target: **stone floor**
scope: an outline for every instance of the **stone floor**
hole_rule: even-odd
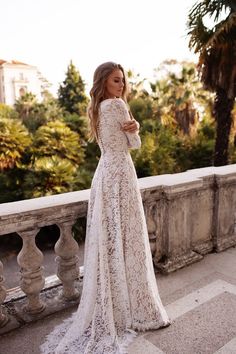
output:
[[[199,262],[172,273],[167,276],[157,275],[158,286],[162,300],[172,321],[172,326],[159,330],[141,333],[129,347],[129,354],[217,354],[236,353],[236,248],[231,248],[226,251],[207,255]],[[57,314],[53,315],[9,333],[0,337],[0,354],[39,354],[39,346],[44,340],[45,335],[64,319],[68,317],[76,308],[71,308]]]

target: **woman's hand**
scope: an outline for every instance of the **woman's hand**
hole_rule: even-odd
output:
[[[134,133],[139,131],[140,124],[134,119],[130,120],[130,121],[123,124],[122,130],[127,132]]]

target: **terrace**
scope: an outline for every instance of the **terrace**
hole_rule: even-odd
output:
[[[153,260],[157,271],[158,284],[161,296],[173,323],[170,327],[157,331],[151,331],[140,335],[130,347],[130,354],[152,353],[177,353],[181,354],[206,353],[236,353],[236,251],[234,247],[236,243],[236,164],[222,167],[212,167],[192,170],[177,174],[156,176],[138,179],[145,211]],[[17,232],[24,244],[17,257],[20,273],[19,286],[6,290],[4,279],[7,270],[0,261],[0,335],[0,354],[24,353],[28,354],[39,353],[39,345],[43,342],[45,334],[75,310],[78,304],[82,285],[83,267],[78,267],[78,246],[72,235],[71,228],[77,219],[86,216],[89,190],[69,193],[0,205],[0,235]],[[35,243],[35,238],[42,227],[55,224],[60,228],[60,236],[55,246],[55,274],[44,277],[44,256]]]

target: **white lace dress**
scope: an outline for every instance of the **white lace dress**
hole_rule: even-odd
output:
[[[142,331],[149,329],[156,329],[169,323],[169,319],[160,299],[154,273],[144,212],[135,169],[128,148],[140,148],[141,142],[138,133],[124,133],[121,129],[121,125],[130,119],[126,105],[122,99],[106,99],[100,104],[99,121],[99,146],[101,150],[101,157],[92,181],[87,220],[83,290],[78,310],[72,316],[57,327],[48,336],[45,343],[41,347],[41,352],[47,354],[51,353],[62,354],[120,354],[127,353],[127,347],[136,334],[135,330]]]

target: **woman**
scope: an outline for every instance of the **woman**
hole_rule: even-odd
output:
[[[101,152],[101,156],[92,181],[87,220],[83,290],[78,310],[71,318],[54,330],[42,348],[44,353],[97,354],[115,354],[126,353],[129,342],[135,337],[136,331],[143,331],[167,326],[170,322],[160,299],[154,273],[144,212],[135,169],[128,148],[135,149],[140,148],[141,142],[138,133],[139,124],[134,120],[126,105],[127,81],[122,65],[107,61],[95,70],[93,86],[90,92],[91,100],[88,112],[90,120],[91,134],[98,142]]]

